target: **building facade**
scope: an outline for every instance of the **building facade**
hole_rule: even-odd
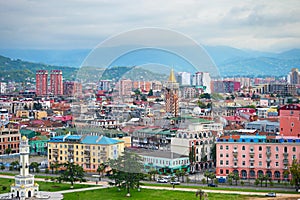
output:
[[[21,135],[18,129],[16,129],[8,127],[7,128],[3,127],[1,128],[0,129],[0,155],[3,155],[8,153],[19,153],[20,135],[21,137]]]
[[[52,70],[50,76],[50,93],[53,95],[63,95],[63,82],[62,71],[60,70]]]
[[[50,164],[58,163],[61,164],[72,161],[76,164],[80,165],[87,172],[96,172],[99,165],[104,163],[110,159],[117,159],[123,153],[124,149],[124,141],[114,139],[103,136],[81,135],[63,135],[61,136],[52,137],[48,143],[48,162],[50,168]]]
[[[217,154],[216,175],[220,177],[227,177],[230,172],[239,173],[240,178],[245,179],[255,179],[262,175],[268,175],[273,180],[286,180],[291,178],[291,175],[287,173],[294,158],[295,159],[299,160],[300,156],[298,152],[300,151],[300,139],[295,137],[269,136],[262,136],[254,135],[250,136],[246,135],[233,135],[229,136],[224,136],[217,140],[216,145]]]
[[[63,94],[67,96],[80,96],[82,93],[82,84],[78,82],[77,82],[68,81],[63,83]]]
[[[38,96],[42,96],[47,95],[48,91],[47,93],[48,85],[48,71],[46,70],[39,70],[37,71],[36,72],[36,95]]]

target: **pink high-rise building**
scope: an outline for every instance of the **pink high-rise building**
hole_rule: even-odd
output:
[[[46,70],[40,70],[36,71],[36,95],[38,96],[47,95],[48,76],[48,71]]]
[[[54,95],[63,95],[63,82],[62,71],[60,70],[52,70],[50,76],[50,93]]]

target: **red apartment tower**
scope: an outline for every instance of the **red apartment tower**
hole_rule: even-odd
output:
[[[52,70],[50,76],[50,93],[54,95],[63,95],[63,84],[62,71],[60,70]]]
[[[48,71],[46,70],[37,70],[36,73],[36,95],[39,96],[47,95],[48,76]]]

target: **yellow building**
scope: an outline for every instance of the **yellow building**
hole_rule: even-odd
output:
[[[45,111],[35,111],[34,114],[35,116],[34,117],[35,119],[39,119],[39,120],[47,117],[47,112]]]
[[[51,164],[57,163],[62,164],[68,162],[73,162],[83,167],[84,171],[89,172],[96,172],[98,167],[102,163],[104,163],[110,159],[117,159],[123,153],[124,149],[124,141],[110,138],[103,136],[81,135],[68,135],[52,137],[48,143],[48,157],[49,169]]]
[[[27,110],[18,110],[16,113],[16,117],[19,118],[29,118],[29,111]]]

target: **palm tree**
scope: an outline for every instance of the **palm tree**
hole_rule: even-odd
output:
[[[206,182],[208,185],[208,180],[210,173],[207,169],[204,174],[204,175],[206,178]]]
[[[98,173],[99,171],[99,181],[100,181],[103,175],[104,171],[106,168],[106,166],[102,163],[98,166],[97,171]]]

